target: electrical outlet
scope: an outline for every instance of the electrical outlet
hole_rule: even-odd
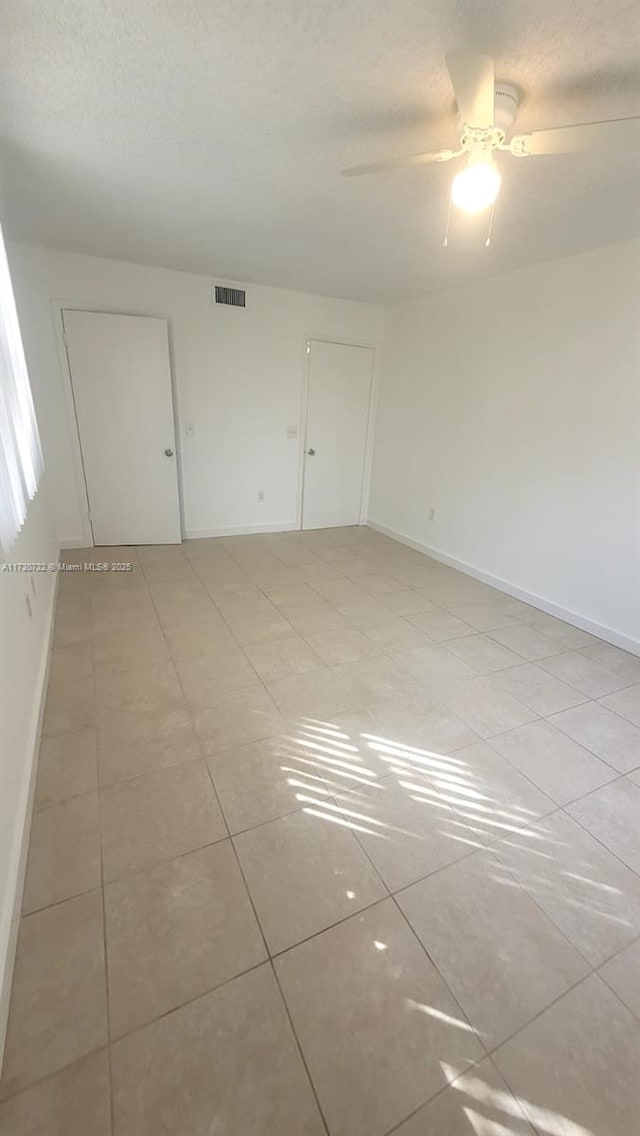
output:
[[[295,426],[288,426],[286,435],[288,440],[289,439],[293,440],[298,438],[298,428]]]
[[[436,517],[436,511],[433,507],[429,509],[428,516],[429,521],[431,522],[435,521]]]
[[[263,491],[257,491],[257,501],[260,503],[264,501],[265,497],[265,495]]]
[[[195,437],[195,428],[193,423],[185,423],[185,433],[186,437]]]

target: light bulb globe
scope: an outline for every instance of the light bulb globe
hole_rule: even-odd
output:
[[[451,191],[451,198],[454,205],[467,213],[477,213],[488,207],[494,203],[500,190],[501,176],[495,164],[491,162],[477,161],[469,164],[456,175],[453,181]]]

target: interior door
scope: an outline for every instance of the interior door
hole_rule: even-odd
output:
[[[357,525],[361,520],[364,474],[374,354],[373,349],[321,341],[310,341],[308,358],[308,391],[303,490],[302,528],[309,529]]]
[[[181,535],[167,321],[161,319],[65,309],[63,319],[94,542],[97,546],[180,543]]]

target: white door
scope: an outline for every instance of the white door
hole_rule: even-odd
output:
[[[163,319],[73,310],[64,310],[63,315],[66,348],[69,362],[94,542],[97,546],[179,543],[181,536],[167,322]]]
[[[308,360],[308,394],[304,465],[302,525],[305,529],[358,525],[361,519],[364,473],[374,353],[374,349],[320,341],[310,341]]]

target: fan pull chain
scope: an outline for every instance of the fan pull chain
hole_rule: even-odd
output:
[[[492,206],[489,219],[489,223],[487,237],[485,241],[485,247],[491,247],[491,241],[493,228],[495,212],[495,201]]]
[[[448,212],[447,216],[446,229],[442,247],[447,249],[448,245],[448,241],[450,226],[452,211],[452,202],[450,197],[449,199]]]

